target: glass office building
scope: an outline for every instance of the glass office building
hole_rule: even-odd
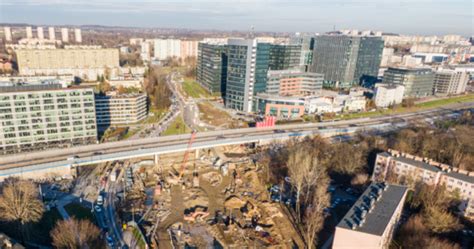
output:
[[[405,86],[404,97],[408,97],[417,98],[429,96],[433,94],[433,89],[435,77],[434,73],[431,69],[427,68],[398,68],[390,67],[384,72],[383,83],[391,85],[401,85]]]
[[[367,85],[375,83],[381,60],[384,44],[383,40],[379,37],[352,36],[336,35],[324,35],[315,37],[312,65],[309,71],[324,74],[325,83],[337,87],[346,88],[356,84]]]
[[[225,90],[227,74],[227,46],[223,44],[202,43],[202,42],[198,44],[197,71],[197,81],[211,93],[219,94],[223,97],[225,97]]]

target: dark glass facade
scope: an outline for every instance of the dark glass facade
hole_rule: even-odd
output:
[[[226,45],[211,44],[205,43],[199,43],[198,47],[197,68],[197,82],[207,89],[210,93],[220,93],[224,97],[226,91],[225,89],[226,85],[227,73],[227,49]]]
[[[323,35],[315,38],[312,64],[309,71],[324,74],[325,83],[337,83],[341,86],[349,87],[356,84],[368,85],[371,81],[375,82],[378,72],[381,60],[384,43],[380,37],[357,37],[338,35]]]

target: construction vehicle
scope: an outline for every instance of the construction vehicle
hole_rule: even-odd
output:
[[[196,129],[195,131],[194,129],[191,134],[190,140],[188,141],[188,145],[184,155],[183,158],[180,169],[177,181],[179,182],[181,181],[185,171],[185,167],[188,160],[189,154],[193,143],[196,137],[197,133]]]

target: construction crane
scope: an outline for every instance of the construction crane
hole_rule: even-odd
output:
[[[184,174],[185,168],[186,163],[187,163],[191,147],[194,141],[197,134],[197,131],[195,130],[193,130],[191,134],[190,140],[188,141],[188,145],[184,155],[183,157],[183,161],[182,161],[180,170],[178,178],[178,180],[181,180]]]

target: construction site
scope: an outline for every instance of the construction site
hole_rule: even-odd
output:
[[[184,153],[161,155],[158,160],[143,159],[126,162],[120,170],[109,171],[109,179],[121,185],[118,196],[123,197],[115,204],[119,219],[123,223],[122,230],[125,242],[138,248],[229,248],[260,247],[291,248],[295,246],[303,247],[303,243],[286,214],[286,209],[279,203],[272,201],[269,189],[261,180],[262,171],[254,157],[257,152],[254,145],[238,145],[204,150],[189,150]],[[190,141],[191,146],[194,137]]]

